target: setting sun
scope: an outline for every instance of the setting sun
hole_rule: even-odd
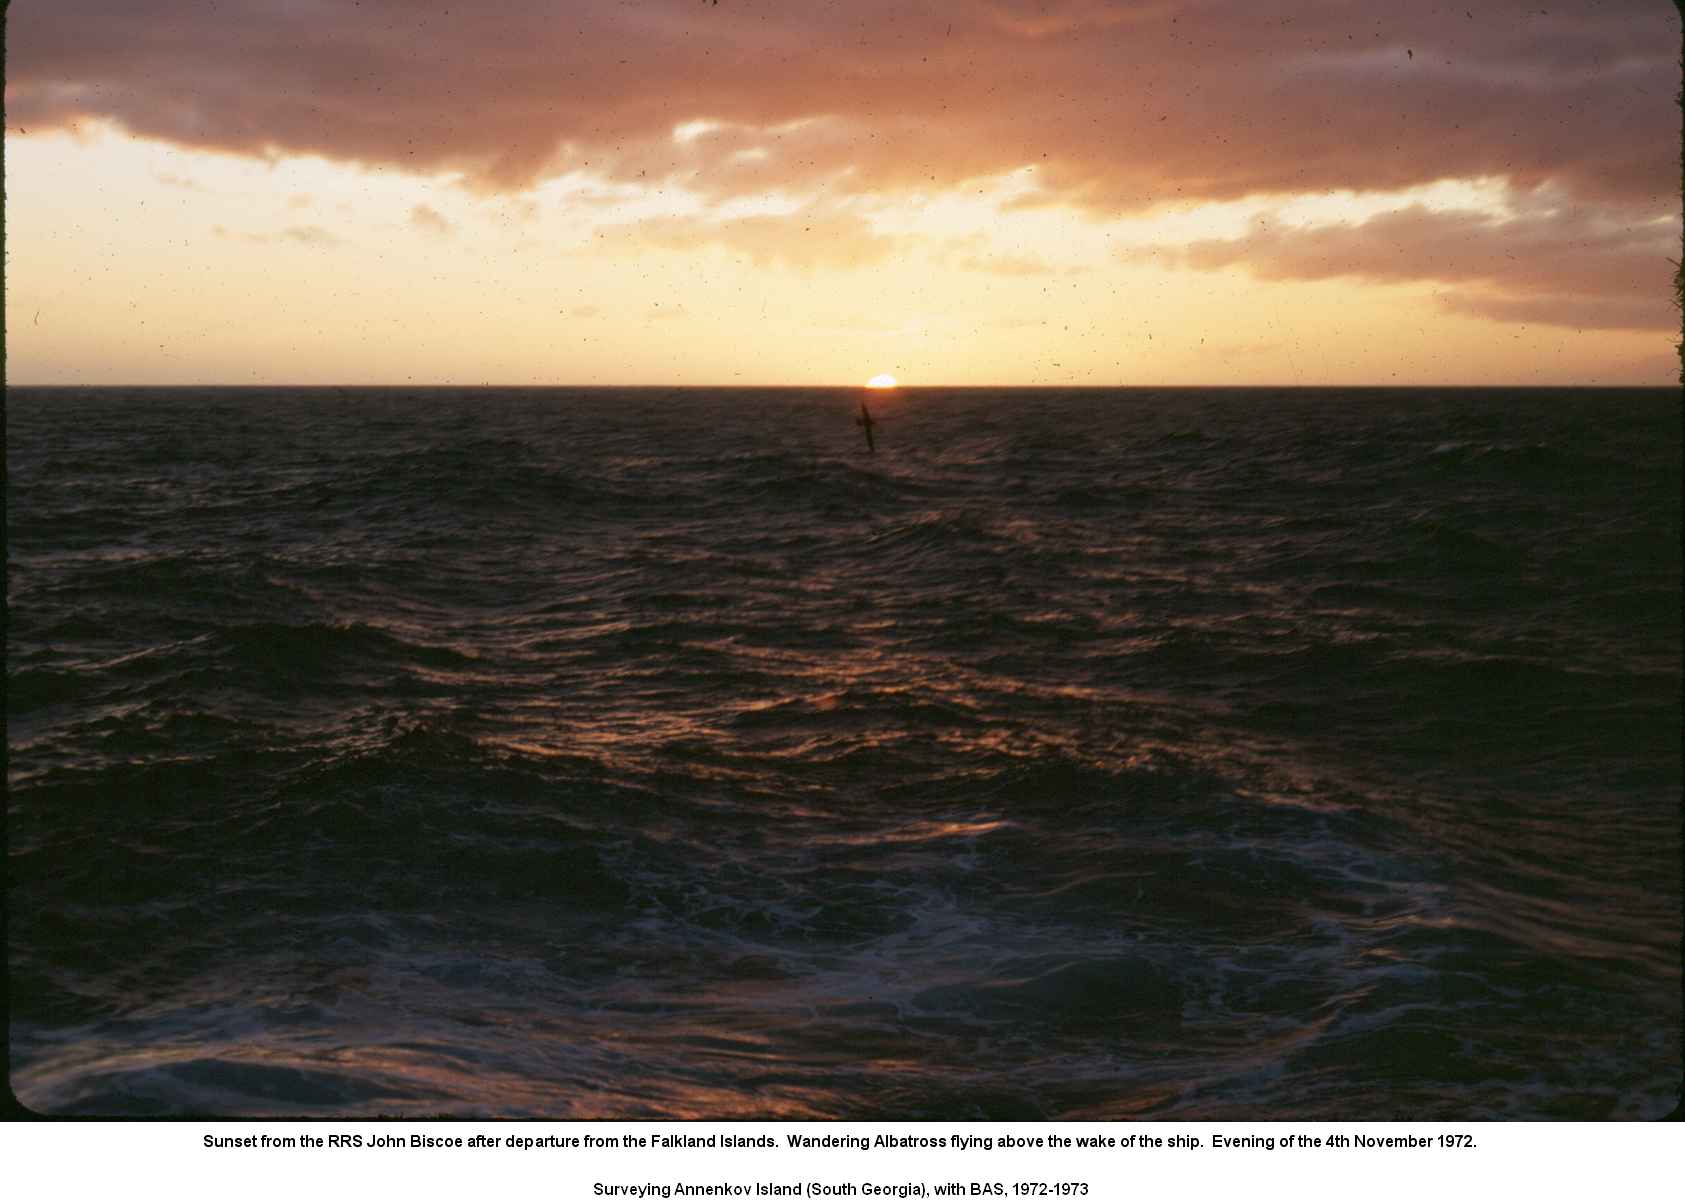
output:
[[[891,389],[897,387],[897,382],[894,376],[887,374],[880,374],[871,378],[865,386],[872,389]]]

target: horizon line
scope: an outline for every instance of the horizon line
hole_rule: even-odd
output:
[[[5,389],[201,389],[246,390],[278,389],[299,390],[369,389],[548,390],[708,390],[857,391],[884,394],[919,391],[972,391],[995,390],[1035,391],[1202,390],[1281,390],[1326,391],[1343,389],[1408,390],[1428,388],[1453,389],[1570,390],[1653,390],[1677,388],[1676,382],[1642,383],[1456,383],[1452,382],[1396,383],[1334,383],[1312,384],[1278,382],[1248,383],[982,384],[921,383],[872,388],[865,384],[633,383],[419,383],[415,382],[257,383],[185,382],[155,383],[54,383],[5,381]]]

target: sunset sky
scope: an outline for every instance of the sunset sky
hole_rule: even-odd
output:
[[[441,0],[15,0],[8,11],[5,132],[7,380],[14,383],[856,384],[885,371],[906,384],[1667,384],[1677,373],[1669,259],[1680,257],[1679,16],[1666,0],[1423,1],[1083,0]]]

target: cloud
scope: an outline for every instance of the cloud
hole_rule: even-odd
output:
[[[340,245],[343,241],[338,236],[319,226],[290,226],[269,237],[269,241],[288,241],[323,247]]]
[[[938,250],[935,256],[937,261],[959,270],[976,271],[1006,276],[1026,277],[1054,274],[1062,269],[1035,255],[991,253],[988,238],[979,233],[959,238],[948,239]]]
[[[1678,313],[1663,299],[1639,297],[1603,297],[1566,294],[1547,294],[1531,296],[1513,296],[1458,292],[1441,297],[1441,302],[1448,310],[1506,323],[1533,324],[1571,327],[1576,329],[1667,330],[1677,331],[1679,327]]]
[[[423,204],[416,204],[412,210],[409,219],[412,226],[430,233],[448,237],[454,231],[454,226],[442,215],[430,206]]]
[[[324,248],[342,245],[343,239],[322,227],[313,225],[289,226],[273,232],[236,234],[220,224],[212,226],[213,233],[220,237],[235,238],[259,244],[294,243]]]
[[[1473,8],[1315,0],[954,0],[910,6],[896,0],[794,6],[779,0],[572,5],[536,0],[474,6],[457,0],[319,0],[309,5],[233,0],[208,8],[197,0],[53,0],[8,12],[7,115],[30,129],[96,118],[180,145],[257,155],[305,154],[422,172],[458,171],[478,189],[520,189],[552,174],[581,167],[624,181],[681,180],[714,197],[827,186],[839,193],[942,187],[1035,164],[1044,197],[1106,211],[1261,193],[1400,189],[1448,178],[1503,177],[1527,188],[1549,181],[1581,199],[1671,210],[1676,200],[1678,16],[1656,0],[1541,6],[1534,0],[1489,0]]]
[[[1312,280],[1344,278],[1387,284],[1432,282],[1457,287],[1440,298],[1450,310],[1500,321],[1608,329],[1676,329],[1679,318],[1669,299],[1670,254],[1678,255],[1680,226],[1673,220],[1614,223],[1608,217],[1573,208],[1537,207],[1538,197],[1522,197],[1518,215],[1504,217],[1473,211],[1437,211],[1413,205],[1354,224],[1283,226],[1263,221],[1242,238],[1197,241],[1162,259],[1198,269],[1218,269],[1236,265],[1265,280]]]
[[[691,216],[650,218],[636,223],[611,226],[599,231],[597,244],[612,249],[635,249],[647,246],[680,251],[709,245],[746,258],[757,266],[778,266],[806,271],[821,268],[856,268],[883,260],[901,248],[902,239],[876,233],[867,221],[851,213],[804,209],[788,214],[751,216],[720,220]]]
[[[1019,255],[994,255],[990,256],[967,256],[954,261],[953,265],[961,269],[1018,277],[1046,275],[1054,273],[1059,270],[1038,257]]]

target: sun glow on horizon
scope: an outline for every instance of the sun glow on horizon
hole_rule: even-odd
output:
[[[879,390],[892,389],[897,387],[897,382],[894,376],[887,374],[879,374],[868,380],[865,386],[870,389]]]

